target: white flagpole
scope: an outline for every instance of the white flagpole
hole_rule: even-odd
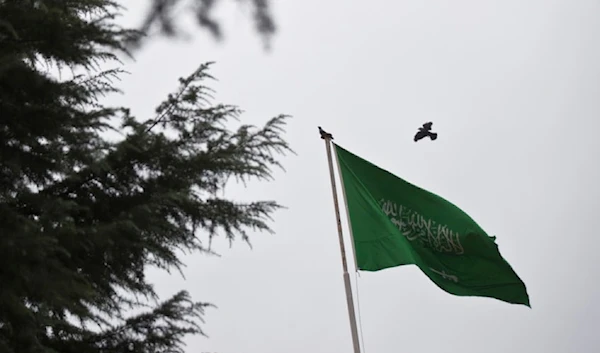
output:
[[[355,309],[352,294],[344,244],[342,228],[338,201],[333,166],[331,147],[331,141],[333,137],[331,134],[324,131],[319,127],[321,138],[325,140],[325,144],[327,155],[332,189],[335,213],[336,217],[339,240],[343,270],[343,276],[350,322],[354,353],[360,353],[360,348]]]

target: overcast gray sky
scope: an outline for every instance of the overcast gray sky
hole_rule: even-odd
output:
[[[279,112],[294,115],[287,135],[298,155],[283,158],[287,172],[277,172],[275,183],[251,183],[247,189],[233,187],[230,194],[241,199],[275,199],[290,208],[275,214],[274,235],[256,234],[252,236],[253,250],[241,242],[229,249],[226,242],[215,243],[222,257],[186,256],[186,278],[150,271],[163,298],[185,287],[195,299],[214,302],[219,308],[207,311],[205,329],[210,338],[189,337],[187,352],[333,353],[352,351],[338,244],[325,151],[317,132],[317,124],[332,132],[338,144],[409,181],[452,201],[475,219],[491,235],[496,235],[501,253],[527,285],[533,309],[487,298],[457,297],[440,290],[416,266],[405,266],[373,273],[361,273],[357,280],[365,353],[598,352],[600,341],[597,331],[600,309],[595,301],[600,297],[597,221],[600,202],[597,131],[600,127],[600,2],[594,0],[414,1],[289,0],[272,2],[279,29],[270,54],[264,52],[245,11],[234,4],[219,7],[216,14],[225,22],[226,42],[218,44],[194,26],[188,27],[193,41],[157,40],[149,43],[126,68],[133,74],[124,77],[121,86],[127,94],[115,100],[130,106],[137,117],[149,117],[160,100],[177,85],[176,78],[190,74],[203,61],[217,61],[212,70],[218,102],[235,104],[244,109],[243,122],[261,124]],[[439,140],[414,143],[411,136],[424,121],[433,121]],[[130,4],[129,20],[139,21],[145,0]]]

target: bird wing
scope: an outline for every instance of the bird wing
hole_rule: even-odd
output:
[[[425,131],[420,129],[416,134],[415,133],[414,140],[415,142],[427,136],[429,134]]]
[[[424,124],[423,123],[423,127],[428,130],[430,130],[432,127],[432,122],[428,122]]]

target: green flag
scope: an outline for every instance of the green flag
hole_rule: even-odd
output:
[[[509,303],[530,305],[525,285],[501,255],[493,237],[488,236],[471,217],[445,199],[411,184],[334,144],[343,186],[358,268],[367,271],[376,271],[392,267],[411,264],[418,266],[437,286],[449,293],[460,296],[478,296],[495,298]]]

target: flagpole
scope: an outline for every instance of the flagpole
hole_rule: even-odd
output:
[[[331,140],[333,140],[333,136],[329,133],[326,132],[319,127],[319,130],[321,137],[325,142],[325,146],[327,154],[330,175],[333,197],[335,213],[336,217],[340,248],[342,260],[343,274],[348,310],[350,322],[354,353],[360,353],[360,349],[357,323],[354,304],[352,295],[351,286],[346,257],[339,207],[333,165],[331,149]]]

